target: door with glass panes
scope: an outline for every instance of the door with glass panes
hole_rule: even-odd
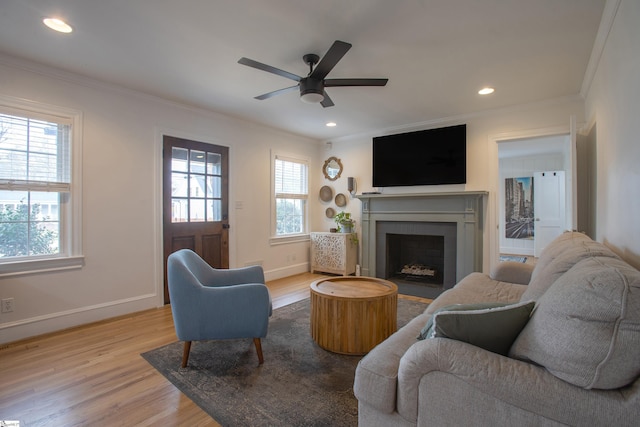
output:
[[[229,268],[228,231],[228,147],[167,136],[163,137],[163,198],[164,294],[165,303],[169,303],[166,268],[168,255],[180,249],[187,248],[193,250],[214,268]]]

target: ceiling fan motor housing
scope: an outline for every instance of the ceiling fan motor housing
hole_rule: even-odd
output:
[[[312,103],[316,103],[321,102],[324,98],[324,84],[323,80],[314,79],[307,77],[300,80],[300,93],[301,99],[305,102]]]

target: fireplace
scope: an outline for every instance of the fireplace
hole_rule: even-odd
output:
[[[362,252],[361,269],[362,275],[387,279],[397,284],[401,293],[430,298],[434,298],[473,271],[481,271],[483,246],[482,217],[483,202],[487,192],[461,192],[405,195],[397,194],[390,195],[374,194],[357,196],[362,200]]]

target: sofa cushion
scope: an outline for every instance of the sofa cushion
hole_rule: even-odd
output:
[[[433,315],[433,338],[448,338],[462,341],[498,354],[506,355],[514,341],[529,320],[530,314],[534,306],[535,302],[528,302],[508,305],[504,305],[470,310],[447,310],[439,312]]]
[[[545,247],[537,261],[531,278],[533,280],[547,268],[550,263],[568,249],[578,243],[585,241],[591,241],[592,239],[583,233],[567,231],[557,237]]]
[[[522,294],[521,301],[538,300],[553,283],[577,263],[583,259],[600,256],[605,257],[618,258],[616,254],[608,248],[602,244],[594,241],[584,234],[576,232],[565,232],[553,241],[545,248],[537,262],[531,276],[531,280],[526,291]]]
[[[444,292],[430,304],[425,313],[433,313],[438,309],[445,306],[457,304],[482,303],[492,302],[513,303],[519,302],[523,293],[527,289],[526,285],[515,284],[494,280],[487,275],[479,272],[474,272],[463,278],[458,284]]]
[[[510,356],[541,365],[554,375],[574,385],[588,389],[615,389],[631,383],[640,373],[640,272],[619,259],[607,257],[592,257],[579,262],[553,284],[539,300],[529,322],[518,337],[510,351]]]
[[[510,261],[501,261],[492,269],[489,276],[493,279],[499,281],[517,284],[527,285],[530,283],[534,265],[528,264],[524,264],[520,262]]]

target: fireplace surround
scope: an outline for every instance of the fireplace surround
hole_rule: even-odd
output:
[[[362,232],[362,248],[361,275],[382,278],[392,281],[398,285],[401,293],[433,298],[451,287],[469,273],[482,270],[483,258],[483,213],[486,204],[487,192],[466,191],[462,192],[412,194],[364,194],[357,196],[362,202],[361,220]],[[411,250],[410,246],[417,246],[424,245],[408,262],[436,270],[433,278],[422,283],[418,280],[406,280],[397,277],[397,266],[389,259],[388,252],[405,252]],[[399,249],[399,243],[396,236],[405,236],[406,249]],[[442,242],[442,248],[436,242]]]

